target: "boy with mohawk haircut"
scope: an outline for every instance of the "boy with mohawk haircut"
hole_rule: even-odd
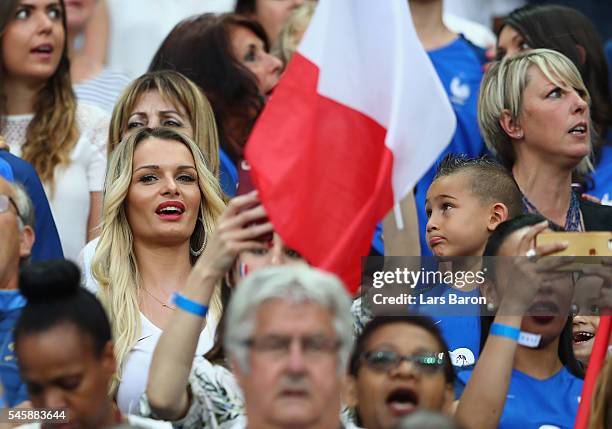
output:
[[[488,238],[499,224],[523,213],[522,195],[513,177],[505,167],[486,157],[472,158],[462,155],[449,154],[439,164],[433,180],[427,191],[425,206],[428,220],[426,227],[426,240],[432,252],[436,257],[438,271],[460,271],[476,273],[481,270],[481,260]],[[480,318],[481,306],[477,304],[454,305],[448,302],[451,296],[465,298],[465,302],[476,301],[481,295],[478,281],[456,283],[454,284],[439,284],[423,293],[423,297],[444,297],[444,305],[420,305],[418,311],[430,315],[438,324],[449,347],[452,363],[457,373],[472,368],[477,360],[480,347]],[[462,387],[457,384],[456,395],[460,396]],[[445,269],[448,260],[453,267]]]
[[[427,243],[435,256],[481,256],[489,236],[499,223],[523,213],[524,209],[521,192],[510,173],[501,165],[486,157],[472,158],[462,155],[449,154],[441,162],[427,193],[425,206],[428,220],[426,228]]]
[[[417,295],[416,305],[409,306],[408,311],[430,316],[441,331],[449,347],[449,352],[454,369],[457,374],[474,368],[480,349],[480,324],[481,304],[469,302],[481,298],[479,283],[475,281],[458,281],[457,273],[472,273],[472,280],[482,268],[482,256],[489,237],[499,224],[524,212],[521,192],[509,171],[501,165],[486,157],[473,158],[463,155],[448,154],[439,164],[433,180],[427,191],[425,206],[428,219],[425,233],[427,242],[435,257],[422,258],[420,266],[407,268],[412,271],[422,270],[453,274],[454,284],[441,282],[432,284],[419,283],[414,290]],[[372,316],[368,298],[364,304],[360,297],[353,303],[354,329],[356,336]],[[464,387],[463,383],[455,383],[455,394],[458,399]],[[469,303],[460,305],[449,302],[452,295]],[[417,233],[414,239],[419,240]]]

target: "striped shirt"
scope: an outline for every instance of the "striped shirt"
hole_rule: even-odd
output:
[[[125,74],[109,69],[105,68],[102,72],[93,78],[84,81],[78,84],[74,85],[74,91],[79,102],[96,106],[111,114],[117,100],[126,86],[131,82],[130,78]]]

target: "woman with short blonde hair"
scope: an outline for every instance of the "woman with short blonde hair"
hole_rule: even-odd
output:
[[[484,76],[479,97],[478,119],[480,128],[487,145],[512,172],[523,194],[523,200],[528,211],[540,213],[566,230],[576,231],[612,229],[612,209],[579,198],[572,190],[572,173],[576,170],[585,173],[591,168],[592,145],[591,140],[593,129],[590,113],[590,97],[578,71],[572,62],[559,52],[546,49],[535,49],[507,58],[493,65]]]

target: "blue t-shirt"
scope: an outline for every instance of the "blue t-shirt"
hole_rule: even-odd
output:
[[[457,119],[457,127],[452,140],[433,166],[425,173],[416,186],[416,199],[422,255],[426,256],[432,254],[427,245],[425,234],[427,219],[425,211],[425,197],[436,170],[436,164],[449,153],[461,153],[472,157],[479,156],[485,153],[485,146],[479,130],[477,119],[477,103],[480,84],[483,75],[482,64],[477,49],[461,36],[447,46],[428,52],[429,57],[447,93]]]
[[[0,160],[3,160],[10,165],[15,181],[21,183],[25,188],[34,206],[35,216],[35,241],[32,250],[31,258],[33,262],[57,259],[63,259],[63,253],[58,233],[44,189],[38,175],[30,163],[4,150],[0,150]]]
[[[0,159],[0,177],[4,178],[10,182],[14,181],[14,178],[12,169],[8,163],[2,159]]]
[[[583,385],[583,380],[574,376],[565,367],[550,378],[543,380],[539,380],[517,370],[513,369],[507,396],[498,429],[573,429],[577,413]],[[471,375],[471,371],[466,371],[460,375],[461,380],[465,385]]]
[[[594,182],[594,188],[588,191],[588,193],[600,199],[603,204],[612,205],[612,146],[608,145],[602,146],[601,158],[592,175]],[[608,131],[608,133],[612,139],[612,130]]]
[[[219,148],[220,168],[220,184],[223,191],[228,197],[235,197],[238,184],[238,173],[237,169],[235,165],[228,155],[225,153],[223,149]]]
[[[432,302],[419,305],[416,310],[420,314],[424,314],[432,318],[447,343],[452,365],[458,380],[459,375],[463,372],[472,370],[478,358],[480,349],[480,316],[481,310],[479,304],[473,303],[458,303],[452,304],[451,297],[463,299],[480,298],[479,287],[465,293],[446,284],[441,284],[422,294],[423,302]],[[464,388],[463,383],[455,382],[455,397],[459,400]],[[433,303],[438,298],[437,302]]]
[[[27,386],[22,381],[20,376],[14,349],[13,332],[15,324],[26,302],[25,298],[16,290],[2,290],[0,293],[0,377],[4,390],[4,401],[11,407],[16,405],[28,399]]]

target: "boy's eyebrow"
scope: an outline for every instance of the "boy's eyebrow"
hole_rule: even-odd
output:
[[[439,194],[441,195],[437,195],[432,198],[431,199],[431,200],[435,200],[443,198],[447,198],[456,200],[457,198],[451,195],[445,194]]]

